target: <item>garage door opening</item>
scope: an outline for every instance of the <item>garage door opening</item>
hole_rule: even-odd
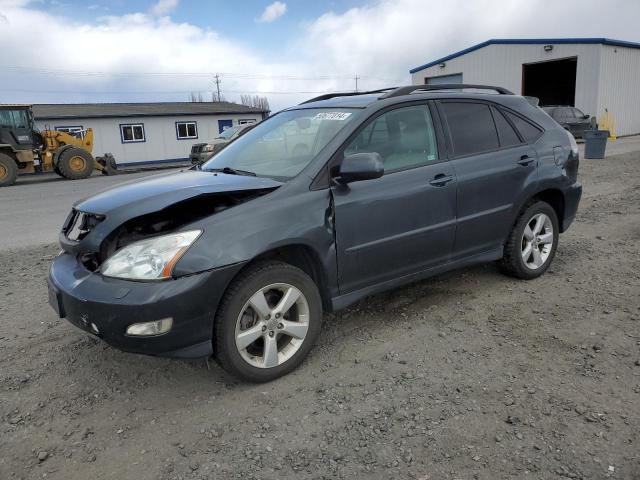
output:
[[[564,59],[530,64],[523,64],[523,85],[522,87],[523,95],[528,96],[537,97],[540,101],[540,105],[566,105],[575,106],[576,73],[577,67],[577,57]]]
[[[430,85],[455,84],[459,84],[463,83],[463,77],[462,73],[458,73],[460,74],[455,74],[439,76],[429,77],[425,77],[425,84]]]

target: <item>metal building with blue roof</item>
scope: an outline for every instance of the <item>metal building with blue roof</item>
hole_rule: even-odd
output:
[[[499,85],[519,94],[539,97],[541,105],[565,105],[574,106],[587,113],[596,116],[601,126],[612,129],[616,135],[627,135],[640,134],[640,43],[604,38],[541,38],[537,39],[492,39],[440,58],[431,60],[410,70],[413,84],[461,83]]]

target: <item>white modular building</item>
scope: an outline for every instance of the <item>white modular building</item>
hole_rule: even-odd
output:
[[[39,130],[55,129],[74,133],[91,127],[94,135],[93,155],[113,154],[118,166],[128,166],[158,163],[176,163],[188,161],[192,144],[210,141],[227,128],[241,124],[258,122],[267,116],[268,112],[260,109],[228,102],[173,102],[169,103],[107,103],[85,104],[33,104],[35,124]]]

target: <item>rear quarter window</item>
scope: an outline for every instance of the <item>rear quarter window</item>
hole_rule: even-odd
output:
[[[497,129],[499,134],[500,143],[502,147],[507,147],[520,145],[522,142],[514,129],[501,112],[497,109],[492,107],[492,111]]]
[[[532,143],[536,141],[542,135],[543,131],[538,127],[534,125],[528,121],[519,116],[508,111],[506,111],[505,114],[506,116],[514,126],[524,140],[528,143]]]
[[[445,115],[455,156],[466,155],[499,149],[499,141],[489,105],[480,103],[464,102],[442,102],[441,107]]]

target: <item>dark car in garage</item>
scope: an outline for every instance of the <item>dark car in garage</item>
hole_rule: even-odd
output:
[[[570,132],[576,138],[584,138],[584,131],[597,129],[596,118],[586,114],[577,108],[570,106],[543,106],[543,110],[564,128]]]

